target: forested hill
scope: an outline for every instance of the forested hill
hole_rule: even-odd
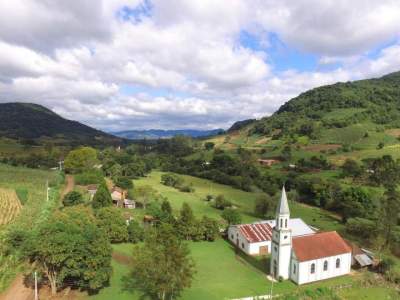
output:
[[[123,140],[75,121],[65,119],[48,109],[40,105],[27,103],[2,103],[0,106],[0,137],[5,137],[25,142],[29,142],[40,143],[50,138],[52,143],[59,144],[79,145],[80,144],[110,144],[119,143]]]
[[[297,135],[301,136],[304,135],[316,139],[323,129],[332,128],[342,128],[358,123],[382,125],[386,127],[400,127],[400,72],[396,72],[379,78],[342,83],[337,83],[332,85],[324,86],[307,91],[292,99],[280,107],[278,111],[271,116],[262,119],[251,124],[247,128],[249,134],[276,135],[280,136]]]

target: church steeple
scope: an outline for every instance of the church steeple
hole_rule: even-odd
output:
[[[288,229],[288,223],[290,216],[290,212],[285,188],[283,185],[282,192],[280,201],[278,204],[276,214],[276,228],[279,230],[284,229]]]
[[[282,277],[284,279],[288,279],[289,277],[291,255],[292,239],[291,229],[289,228],[290,212],[285,188],[283,185],[282,191],[281,198],[278,204],[276,214],[276,223],[273,229],[272,239],[271,262],[271,266],[270,273],[276,278]]]
[[[285,186],[282,187],[282,191],[281,198],[279,204],[277,208],[277,215],[290,215],[290,212],[287,197],[286,193]]]

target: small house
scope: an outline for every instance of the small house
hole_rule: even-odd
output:
[[[128,199],[124,199],[123,202],[123,207],[129,209],[135,209],[136,205],[135,206],[135,201],[133,200]]]
[[[111,195],[113,203],[117,205],[118,206],[122,206],[123,202],[125,199],[125,191],[122,189],[118,187],[113,187],[112,192],[111,190]]]
[[[98,189],[97,185],[93,184],[87,186],[87,190],[90,195],[91,200],[92,199],[96,193],[97,191],[97,187]]]
[[[269,166],[269,167],[273,165],[274,164],[279,163],[280,161],[276,159],[258,159],[258,163],[261,165],[265,166]]]

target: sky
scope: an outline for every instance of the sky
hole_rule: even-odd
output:
[[[202,129],[227,128],[236,121],[270,115],[288,100],[309,89],[331,83],[375,77],[400,70],[400,0],[154,0],[15,0],[0,2],[0,102],[29,102],[43,105],[66,117],[106,131],[145,129]]]

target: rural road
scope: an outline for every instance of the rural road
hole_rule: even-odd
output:
[[[11,285],[4,293],[0,294],[0,300],[33,300],[34,298],[34,292],[32,289],[25,286],[23,280],[23,276],[24,275],[20,274],[15,279]]]
[[[74,179],[75,178],[71,175],[66,175],[66,184],[61,194],[61,199],[63,199],[65,195],[73,190],[75,184]]]

